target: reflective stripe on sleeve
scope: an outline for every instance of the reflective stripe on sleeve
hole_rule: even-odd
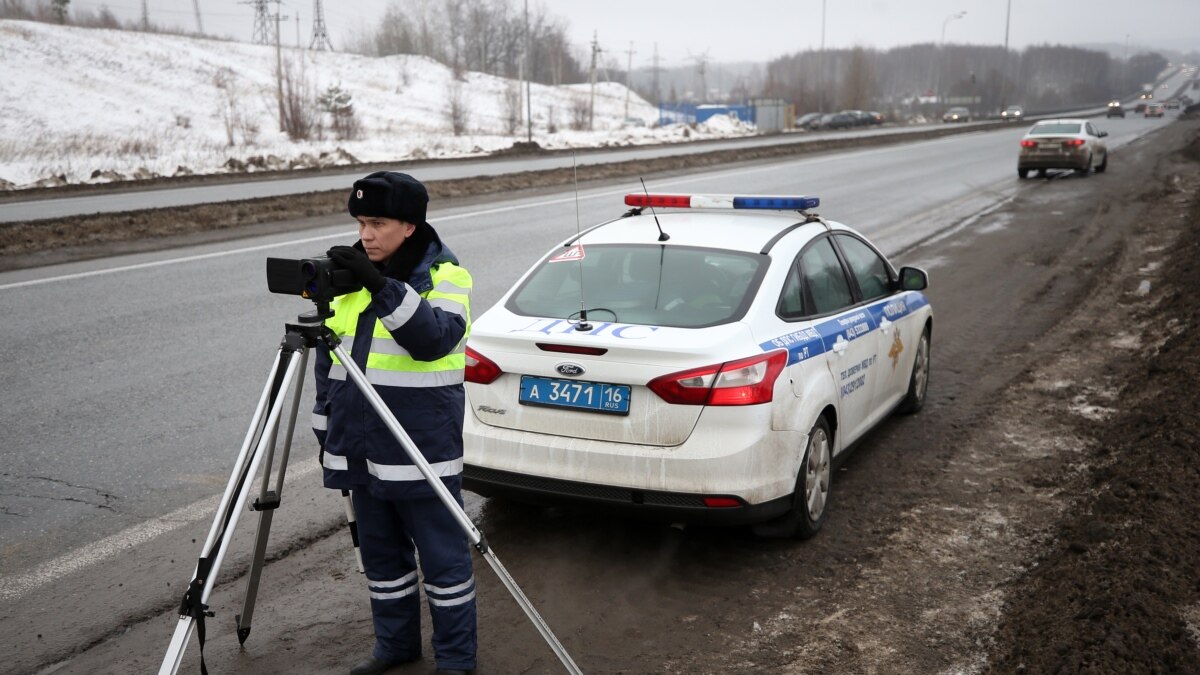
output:
[[[344,471],[348,469],[348,462],[346,456],[334,455],[326,451],[322,453],[322,466],[327,469]]]
[[[467,295],[471,292],[471,288],[458,285],[446,279],[441,279],[431,291],[441,293]]]
[[[394,465],[380,464],[367,460],[367,469],[372,475],[381,480],[398,482],[405,481],[412,482],[423,481],[424,477],[416,465]],[[439,477],[454,476],[461,474],[463,469],[463,458],[441,462],[429,463],[433,473]]]
[[[409,352],[389,336],[388,338],[373,337],[371,345],[371,354],[378,354],[400,356],[409,356]]]
[[[430,298],[428,301],[431,307],[438,308],[465,318],[467,315],[465,304],[451,299],[442,297],[443,298]]]
[[[314,430],[321,431],[327,430],[327,416],[319,414],[314,412],[312,415],[312,427]]]
[[[421,297],[409,284],[404,284],[406,291],[405,295],[399,306],[389,315],[380,319],[380,320],[388,330],[393,331],[398,329],[404,325],[415,313],[420,304]]]

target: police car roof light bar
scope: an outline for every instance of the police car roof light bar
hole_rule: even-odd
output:
[[[819,198],[806,196],[728,195],[712,195],[700,194],[692,195],[670,194],[627,194],[624,201],[627,206],[637,207],[732,209],[743,210],[804,210],[817,207],[820,203]]]

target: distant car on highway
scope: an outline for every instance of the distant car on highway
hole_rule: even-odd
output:
[[[1011,105],[1002,110],[1000,114],[1001,119],[1005,121],[1022,121],[1024,113],[1023,107],[1019,105]]]
[[[1118,117],[1125,118],[1125,111],[1120,100],[1115,99],[1110,101],[1107,105],[1106,117],[1110,118],[1113,117]]]
[[[1093,168],[1099,174],[1107,169],[1108,150],[1104,139],[1108,134],[1095,128],[1090,121],[1082,119],[1057,119],[1040,121],[1027,132],[1020,142],[1017,171],[1019,178],[1025,179],[1031,170],[1037,170],[1040,176],[1045,176],[1047,169],[1071,169],[1081,176],[1087,176]]]
[[[965,107],[952,107],[943,114],[942,120],[944,123],[967,122],[971,121],[971,114],[969,109]]]
[[[917,412],[927,398],[933,311],[924,293],[928,275],[916,267],[895,268],[867,238],[849,227],[807,213],[820,202],[813,197],[627,194],[623,214],[566,240],[533,265],[499,301],[475,321],[465,348],[467,412],[464,423],[464,487],[479,494],[547,504],[572,502],[672,522],[750,525],[762,536],[813,536],[825,522],[835,464],[854,443],[893,412]]]
[[[1165,108],[1168,110],[1178,110],[1180,107],[1180,101],[1177,99],[1171,99],[1165,102]]]
[[[1147,104],[1144,114],[1145,118],[1154,117],[1163,117],[1165,113],[1164,105],[1161,103],[1156,102]]]

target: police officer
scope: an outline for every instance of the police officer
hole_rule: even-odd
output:
[[[336,298],[331,305],[335,315],[326,321],[460,506],[463,441],[465,342],[469,331],[472,278],[426,220],[428,194],[421,182],[401,172],[375,172],[354,183],[348,202],[349,213],[358,221],[360,241],[351,246],[333,246],[327,256],[356,275],[364,289]],[[356,515],[376,639],[371,657],[351,669],[351,675],[372,675],[421,658],[419,586],[425,590],[433,628],[432,644],[439,674],[470,672],[476,665],[476,592],[469,544],[466,535],[330,351],[316,349],[316,401],[312,425],[320,443],[325,487],[350,491]],[[414,554],[419,554],[421,585]]]

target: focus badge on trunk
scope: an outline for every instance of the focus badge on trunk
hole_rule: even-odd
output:
[[[566,362],[556,365],[555,371],[564,376],[579,376],[584,374],[585,372],[584,368],[578,364]]]

